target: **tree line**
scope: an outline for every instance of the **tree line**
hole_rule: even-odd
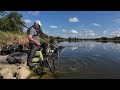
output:
[[[116,40],[120,40],[120,37],[116,36],[111,38],[106,37],[94,38],[88,39],[90,38],[75,38],[77,37],[73,38],[70,37],[66,40],[70,41],[74,41],[85,40],[97,40],[95,41],[100,40],[105,40],[109,41]]]
[[[6,31],[13,32],[23,32],[23,29],[25,25],[25,22],[22,20],[23,16],[22,14],[15,11],[14,12],[10,12],[8,15],[7,12],[3,11],[0,11],[0,31],[8,32]],[[109,41],[113,40],[111,41],[116,40],[120,40],[120,37],[116,37],[118,36],[111,38],[105,37],[97,38],[89,39],[79,38],[73,37],[75,38],[68,37],[70,38],[65,38],[59,37],[49,36],[43,33],[42,32],[43,37],[48,38],[51,40],[52,43],[55,39],[56,40],[59,42],[64,41],[73,41],[88,40],[96,40],[94,41],[105,40]]]

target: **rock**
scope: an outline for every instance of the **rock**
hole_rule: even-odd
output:
[[[18,79],[15,77],[11,78],[14,79]]]
[[[23,67],[28,67],[27,64],[27,62],[23,63],[21,63],[20,66]]]
[[[20,68],[17,72],[17,79],[27,79],[30,75],[31,74],[30,70],[26,67],[20,67]]]
[[[0,72],[0,73],[4,80],[5,79],[12,79],[14,75],[14,71],[13,73],[12,70],[7,68],[3,68]]]
[[[32,76],[28,79],[40,79],[40,76]]]

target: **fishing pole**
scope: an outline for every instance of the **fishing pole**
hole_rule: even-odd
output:
[[[40,35],[39,36],[43,39],[49,44],[48,40],[43,37]],[[28,29],[30,28],[28,27],[22,23],[20,23],[20,24]],[[9,16],[9,15],[11,15],[6,12],[5,13]]]
[[[56,77],[53,71],[49,62],[48,61],[47,59],[46,62],[48,66],[48,67],[52,73],[55,78],[56,78]],[[39,36],[43,39],[49,44],[48,40],[43,37],[42,38],[42,34],[41,36],[39,31]],[[25,25],[22,23],[20,23],[20,24],[28,29],[31,29],[29,28]],[[6,12],[5,13],[9,16],[9,15],[11,15]],[[53,45],[53,44],[52,43],[52,45]]]

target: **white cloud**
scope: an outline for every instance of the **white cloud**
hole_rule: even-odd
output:
[[[63,29],[62,30],[63,32],[67,32],[67,30]]]
[[[106,34],[107,32],[108,31],[103,31],[103,34]]]
[[[120,36],[120,28],[118,28],[118,30],[112,32],[110,35],[115,36]]]
[[[103,34],[107,34],[109,30],[105,30],[104,32],[103,30]]]
[[[77,46],[72,46],[71,49],[73,50],[75,50],[79,47]]]
[[[84,34],[80,33],[78,34],[81,36]]]
[[[117,20],[112,20],[118,23],[120,23],[120,19],[115,19]]]
[[[33,22],[29,19],[24,20],[25,23],[29,23]]]
[[[79,33],[75,30],[71,30],[70,33],[73,34],[77,34]]]
[[[52,26],[51,24],[50,28],[59,28],[56,26]]]
[[[101,27],[101,25],[96,23],[95,23],[90,24],[97,27]]]
[[[63,35],[59,35],[64,38],[68,38],[69,37],[68,33],[67,35],[65,34],[61,34]]]
[[[84,29],[84,35],[87,36],[96,36],[97,34],[92,30],[88,29]]]
[[[69,22],[78,22],[80,20],[76,17],[72,17],[74,18],[69,18]]]
[[[28,14],[31,14],[35,16],[39,15],[40,11],[29,11]]]

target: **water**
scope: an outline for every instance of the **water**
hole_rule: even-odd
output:
[[[106,43],[96,42],[92,42],[89,41],[85,42],[75,42],[62,42],[57,45],[62,46],[66,47],[61,51],[60,56],[60,57],[56,62],[55,60],[56,72],[59,72],[58,78],[61,79],[120,79],[120,44],[113,43],[111,42]]]
[[[60,57],[56,62],[55,60],[56,66],[56,71],[60,72],[63,74],[58,78],[63,79],[119,79],[120,77],[120,44],[116,44],[111,42],[107,43],[95,42],[75,42],[77,43],[71,42],[62,42],[57,45],[62,46],[66,47],[61,51],[60,56]]]

